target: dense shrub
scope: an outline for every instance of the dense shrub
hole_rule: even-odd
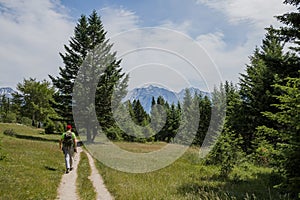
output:
[[[51,120],[47,120],[45,127],[45,133],[48,134],[53,134],[55,131],[55,123]]]
[[[26,117],[22,117],[20,123],[27,126],[31,126],[32,122],[32,120],[30,118]]]

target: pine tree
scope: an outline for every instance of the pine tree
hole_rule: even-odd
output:
[[[150,115],[151,122],[151,126],[152,130],[156,133],[155,136],[155,140],[158,141],[163,141],[163,129],[166,123],[167,118],[167,114],[165,109],[164,104],[161,103],[164,102],[164,101],[162,97],[158,97],[157,101],[156,103],[154,96],[152,99],[152,105]],[[159,105],[158,103],[159,101]]]
[[[293,73],[291,73],[281,82],[275,85],[275,88],[280,90],[281,94],[277,94],[276,96],[279,101],[275,106],[278,109],[277,112],[266,112],[263,114],[282,125],[275,130],[269,127],[267,132],[275,132],[283,138],[277,148],[282,151],[282,155],[275,164],[276,164],[279,169],[280,173],[284,175],[285,181],[279,186],[292,194],[292,198],[300,198],[300,176],[299,171],[300,159],[300,135],[299,118],[300,90],[299,92],[300,85],[299,72],[300,60],[299,56],[300,50],[300,0],[285,0],[284,3],[295,6],[296,10],[276,17],[284,26],[280,27],[276,32],[282,40],[290,44],[290,49],[294,51],[297,54],[290,56],[293,58],[289,64],[290,64]]]
[[[154,97],[152,97],[151,106],[151,108],[156,105],[156,102]]]
[[[277,16],[277,19],[282,23],[286,25],[286,26],[281,27],[277,32],[281,37],[281,39],[287,42],[294,44],[295,45],[290,48],[299,53],[300,49],[300,34],[299,30],[300,26],[300,0],[285,0],[283,3],[292,5],[296,7],[296,11],[287,13],[280,16]]]
[[[199,116],[200,114],[199,125],[198,130],[195,138],[193,142],[193,144],[200,146],[201,146],[203,142],[209,127],[210,122],[211,118],[211,102],[207,96],[202,97],[200,94],[197,98],[199,98]]]
[[[63,61],[65,66],[64,68],[60,67],[59,70],[60,70],[59,77],[54,77],[50,75],[49,76],[53,84],[58,91],[55,93],[54,98],[55,101],[52,102],[52,106],[60,117],[61,118],[57,119],[63,121],[67,123],[74,124],[73,120],[72,109],[72,95],[74,82],[77,75],[78,70],[86,56],[88,52],[89,48],[89,38],[87,32],[88,23],[85,15],[81,17],[74,31],[74,35],[69,42],[69,46],[64,46],[66,52],[65,54],[59,53]]]
[[[73,124],[74,122],[72,108],[82,108],[82,110],[78,109],[75,111],[83,115],[77,114],[77,117],[84,122],[85,131],[87,135],[87,141],[92,142],[98,133],[96,118],[101,127],[104,131],[116,125],[113,119],[113,107],[118,105],[126,93],[128,78],[122,71],[120,64],[121,60],[116,60],[116,52],[111,52],[112,46],[105,37],[106,34],[99,16],[94,10],[88,18],[82,15],[74,31],[74,35],[69,42],[69,46],[65,46],[66,54],[60,54],[66,67],[60,69],[60,77],[50,77],[54,85],[58,90],[55,96],[55,102],[53,106],[60,117],[58,120]],[[75,80],[77,83],[77,102],[72,101]],[[91,115],[96,110],[97,117]],[[77,76],[79,71],[81,72],[80,77]],[[84,86],[87,89],[84,91]]]
[[[166,124],[164,128],[164,141],[169,142],[175,137],[178,131],[180,124],[180,116],[181,118],[180,112],[178,108],[177,109],[173,103],[169,109],[168,108],[167,115]]]
[[[60,118],[56,119],[67,123],[74,124],[72,109],[73,102],[72,101],[72,95],[74,83],[79,69],[86,57],[89,51],[94,49],[100,43],[104,42],[105,38],[105,32],[102,25],[101,21],[97,14],[95,9],[87,20],[86,16],[82,15],[77,24],[74,30],[74,35],[69,42],[69,46],[65,45],[65,54],[61,53],[60,54],[61,57],[65,66],[59,68],[59,76],[55,77],[49,75],[50,78],[57,91],[54,96],[53,106]]]
[[[16,114],[17,119],[16,119],[18,123],[24,124],[23,119],[24,119],[23,116],[25,116],[23,112],[22,114],[22,109],[23,99],[21,94],[18,94],[17,92],[12,94],[13,97],[11,101],[12,101],[12,103],[11,107],[12,111]]]
[[[128,74],[126,77],[124,72],[123,74],[120,65],[121,60],[116,60],[116,53],[111,55],[115,58],[112,62],[107,64],[104,72],[101,76],[96,90],[96,97],[95,101],[96,111],[98,114],[98,119],[101,126],[104,130],[115,125],[114,122],[112,111],[113,104],[111,103],[114,101],[120,102],[122,98],[126,95],[126,91],[128,79]],[[117,98],[118,100],[115,99],[117,93],[122,95]],[[122,87],[122,85],[125,86],[126,87]]]
[[[186,88],[181,110],[181,115],[180,126],[178,130],[178,132],[175,138],[174,137],[174,142],[179,144],[188,145],[192,144],[197,132],[199,124],[199,118],[200,120],[199,113],[199,99],[195,97],[196,98],[193,98],[188,88],[187,90]]]
[[[134,120],[137,125],[141,126],[145,126],[150,123],[150,118],[149,116],[144,109],[141,104],[139,100],[134,100],[132,106],[134,114]]]
[[[161,141],[170,142],[176,135],[178,131],[180,119],[180,112],[178,108],[173,104],[169,105],[168,102],[166,102],[162,96],[159,96],[156,103],[154,97],[152,100],[151,119],[151,123],[153,131],[156,133],[155,138],[156,141]]]
[[[122,132],[118,129],[114,118],[113,113],[121,104],[122,99],[124,98],[127,92],[127,88],[128,76],[122,77],[125,75],[120,73],[121,69],[119,65],[120,61],[116,61],[116,52],[111,53],[112,46],[109,42],[109,39],[99,44],[92,50],[88,54],[81,67],[75,83],[75,91],[73,100],[77,103],[72,107],[76,113],[75,117],[77,123],[84,122],[83,127],[85,127],[85,132],[87,136],[87,142],[93,142],[98,133],[104,133],[111,134],[113,130],[117,130],[119,134]],[[97,126],[99,121],[101,129]]]
[[[10,118],[9,115],[11,111],[11,103],[9,98],[4,95],[1,96],[0,109],[0,121],[3,122],[7,122],[7,123],[11,122],[9,118]]]
[[[263,113],[271,119],[274,120],[281,125],[280,129],[277,129],[276,132],[282,139],[278,145],[278,149],[282,151],[282,155],[277,162],[277,166],[279,170],[285,177],[285,182],[281,183],[281,188],[286,188],[287,191],[291,193],[294,198],[299,197],[300,193],[300,173],[299,169],[300,163],[300,123],[299,125],[300,117],[300,78],[287,78],[288,81],[286,85],[275,85],[275,87],[281,90],[283,94],[276,96],[280,103],[273,105],[279,109],[277,113],[267,112]],[[299,73],[300,76],[300,70]]]
[[[205,138],[202,144],[201,148],[205,149],[206,148],[210,148],[215,145],[218,139],[218,137],[221,133],[224,125],[226,114],[226,109],[227,105],[226,98],[226,92],[223,84],[220,84],[220,87],[218,88],[215,87],[213,93],[212,91],[211,105],[211,109],[210,122],[208,130]]]
[[[215,141],[211,151],[209,153],[205,160],[206,164],[221,164],[220,176],[227,177],[234,167],[239,161],[243,157],[243,152],[241,148],[242,144],[242,139],[241,135],[235,132],[233,126],[239,119],[234,119],[236,113],[236,108],[239,97],[236,89],[231,82],[231,85],[226,81],[224,85],[222,83],[219,90],[215,89],[213,93],[212,104],[212,115],[211,119],[212,123],[211,125],[213,129],[212,129],[210,134],[217,136],[217,138],[211,138],[215,140]]]
[[[275,112],[276,108],[272,107],[271,105],[278,102],[274,96],[279,92],[271,86],[282,80],[290,74],[294,74],[294,66],[290,64],[294,58],[288,53],[283,53],[283,44],[274,33],[274,29],[270,29],[266,36],[260,49],[256,48],[253,56],[251,56],[251,64],[247,66],[246,73],[241,75],[240,84],[240,92],[242,100],[240,107],[240,121],[238,126],[235,126],[237,132],[242,133],[243,141],[244,139],[243,149],[248,152],[252,152],[252,142],[255,138],[255,132],[257,127],[267,124],[275,128],[277,124],[271,121],[261,113],[266,111]],[[273,143],[276,143],[276,138],[270,137],[269,140],[274,140]]]

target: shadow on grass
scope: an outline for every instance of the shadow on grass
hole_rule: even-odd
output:
[[[58,142],[60,140],[56,139],[50,139],[42,137],[37,136],[23,135],[16,133],[12,130],[5,130],[3,133],[8,136],[15,137],[21,139],[33,140],[40,141],[54,142]]]
[[[204,179],[199,177],[198,180],[195,180],[189,183],[185,183],[178,187],[177,190],[178,193],[183,196],[193,196],[202,199],[226,199],[244,199],[258,199],[262,200],[267,199],[280,199],[284,200],[289,199],[287,194],[280,194],[278,190],[274,189],[273,188],[274,183],[271,178],[270,174],[258,173],[255,179],[234,180],[221,178],[217,179],[216,177],[212,178]]]
[[[4,136],[5,135],[18,138],[21,139],[32,140],[39,141],[54,142],[56,143],[59,142],[59,139],[50,139],[42,137],[36,136],[23,135],[12,132],[4,132]],[[77,141],[77,145],[78,147],[83,146],[83,142],[81,141]]]
[[[58,169],[48,166],[45,166],[45,170],[46,169],[50,171],[57,171]]]

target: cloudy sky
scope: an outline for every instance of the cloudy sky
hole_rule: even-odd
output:
[[[82,14],[89,16],[94,8],[101,17],[107,36],[114,45],[113,49],[122,60],[122,67],[124,71],[130,74],[129,88],[145,86],[151,84],[159,85],[177,91],[188,86],[193,86],[208,91],[221,81],[228,80],[238,82],[239,73],[243,72],[255,47],[260,45],[265,33],[264,28],[272,25],[276,27],[280,25],[273,16],[292,11],[292,7],[282,4],[283,0],[253,0],[249,1],[241,0],[154,0],[150,1],[80,0],[0,0],[0,87],[8,86],[14,88],[18,82],[22,82],[24,78],[48,79],[48,74],[58,75],[59,67],[63,65],[58,52],[64,52],[63,45],[68,43],[78,19]]]

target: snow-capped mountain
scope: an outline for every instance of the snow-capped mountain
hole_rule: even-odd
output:
[[[211,94],[208,92],[201,91],[200,89],[192,87],[188,88],[193,98],[195,94],[199,94],[197,95],[201,94],[202,96],[206,96],[210,98],[211,98]],[[183,102],[183,99],[185,95],[185,89],[183,89],[177,94],[179,97],[180,102]]]
[[[185,93],[185,89],[183,89],[179,92],[177,93],[173,91],[167,90],[167,89],[151,85],[147,86],[149,87],[141,88],[136,88],[128,92],[127,96],[125,97],[123,101],[125,101],[130,100],[131,102],[134,100],[139,100],[141,104],[147,113],[149,113],[151,109],[152,97],[154,97],[156,101],[158,97],[161,96],[170,104],[174,103],[175,105],[179,102],[183,102],[183,100]],[[192,88],[188,88],[192,96],[193,96],[197,93],[198,94],[203,94],[201,95],[206,96],[210,97],[210,93],[204,92],[196,88],[190,87]]]
[[[4,88],[0,88],[0,97],[1,97],[5,95],[5,97],[10,98],[10,100],[13,96],[11,95],[16,92],[11,88],[9,87],[2,87]]]

